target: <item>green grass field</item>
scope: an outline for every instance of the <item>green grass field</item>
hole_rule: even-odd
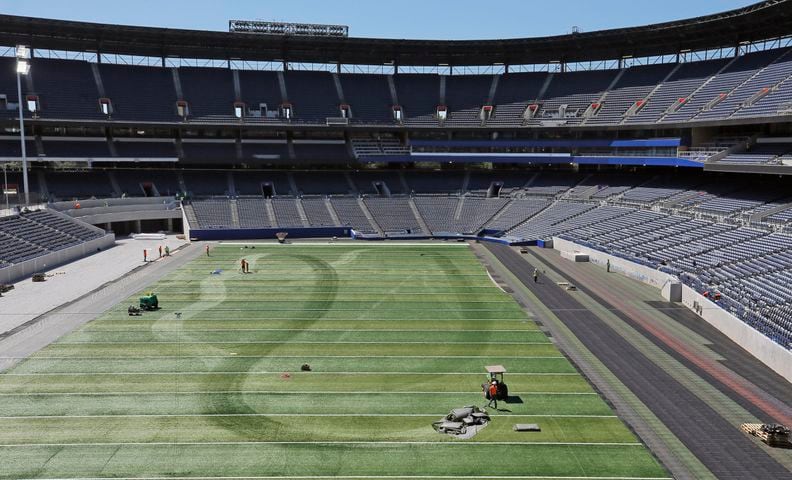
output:
[[[509,295],[497,287],[465,245],[257,245],[255,250],[223,245],[152,286],[164,309],[135,318],[125,315],[131,300],[0,375],[0,478],[315,478],[399,479],[512,477],[522,478],[666,478],[666,472]],[[500,408],[490,425],[469,441],[436,434],[430,423],[455,407],[485,403],[480,392],[485,365],[505,364],[510,392],[516,399]],[[513,423],[540,423],[541,433],[514,433]],[[255,273],[243,276],[237,267],[243,255]],[[303,363],[311,364],[313,372],[299,372]]]

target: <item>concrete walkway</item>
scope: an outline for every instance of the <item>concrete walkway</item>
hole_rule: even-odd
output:
[[[157,248],[162,244],[163,250],[167,245],[173,252],[187,243],[169,235],[165,241],[139,240],[128,238],[117,241],[115,247],[60,267],[46,271],[50,276],[45,283],[33,283],[29,278],[15,284],[15,289],[5,294],[0,300],[0,336],[32,320],[41,315],[97,289],[103,285],[118,279],[144,264],[142,252],[146,248],[156,261],[158,256]]]
[[[0,334],[0,372],[9,368],[22,359],[34,353],[68,333],[101,315],[109,309],[196,258],[203,252],[198,246],[189,246],[173,237],[163,243],[171,247],[172,257],[143,264],[142,259],[142,245],[157,247],[157,242],[122,241],[120,249],[115,248],[81,261],[82,265],[70,265],[63,269],[64,274],[55,276],[45,283],[35,284],[28,282],[35,289],[20,285],[19,298],[14,298],[14,304],[27,306],[14,313],[6,313],[5,302],[13,297],[4,297],[0,300],[4,319],[14,316],[16,324],[6,321],[11,328]],[[65,279],[53,288],[55,279]],[[26,305],[23,300],[34,301],[34,305]]]

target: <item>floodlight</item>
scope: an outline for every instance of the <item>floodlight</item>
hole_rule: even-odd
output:
[[[30,48],[24,45],[18,45],[16,48],[16,57],[21,60],[28,59],[30,55]]]
[[[30,71],[30,64],[25,60],[20,59],[17,63],[16,72],[19,74],[23,75],[27,75]]]

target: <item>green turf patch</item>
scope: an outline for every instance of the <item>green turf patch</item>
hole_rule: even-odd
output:
[[[127,317],[126,306],[136,303],[136,295],[93,322],[43,350],[0,377],[0,478],[169,477],[291,477],[364,478],[444,476],[450,478],[507,477],[666,477],[662,468],[515,302],[493,283],[467,247],[459,246],[353,245],[268,246],[244,249],[237,245],[220,246],[145,290],[157,292],[164,309],[137,317]],[[492,423],[469,442],[435,434],[430,423],[457,406],[485,404],[479,385],[485,380],[484,365],[505,364],[511,399],[500,403]],[[514,433],[514,423],[540,423],[539,433]],[[254,274],[244,276],[237,268],[242,257],[250,261]],[[311,364],[312,372],[300,372],[303,363]]]

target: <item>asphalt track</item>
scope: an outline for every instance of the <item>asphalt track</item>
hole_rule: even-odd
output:
[[[657,416],[676,437],[719,479],[772,479],[791,478],[791,472],[766,453],[762,448],[740,431],[623,337],[556,284],[546,281],[537,283],[533,281],[534,264],[509,247],[487,244],[486,248],[528,288],[547,308],[551,310],[598,359]]]

